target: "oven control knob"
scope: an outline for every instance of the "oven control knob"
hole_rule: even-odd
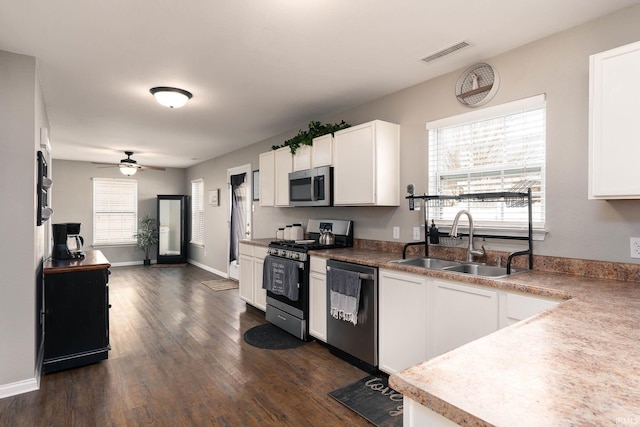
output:
[[[298,253],[293,253],[291,257],[291,258],[295,260],[299,260],[300,258],[300,254]]]
[[[286,257],[287,253],[287,251],[285,250],[280,250],[279,255],[283,257]]]

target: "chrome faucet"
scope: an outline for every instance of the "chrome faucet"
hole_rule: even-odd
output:
[[[473,233],[474,229],[473,220],[471,214],[466,210],[460,210],[456,215],[453,222],[450,232],[450,236],[455,238],[458,237],[458,223],[461,215],[464,214],[468,217],[469,227],[468,238],[469,236],[469,245],[467,251],[467,256],[466,261],[472,262],[474,256],[482,256],[485,254],[485,250],[483,246],[481,246],[481,249],[474,249],[473,244]]]

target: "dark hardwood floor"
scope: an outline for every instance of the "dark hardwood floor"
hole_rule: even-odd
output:
[[[199,282],[218,277],[192,265],[185,268],[113,267],[110,282],[110,339],[112,348],[108,360],[92,365],[42,376],[40,390],[0,400],[0,425],[5,426],[292,426],[368,426],[368,422],[329,397],[326,393],[367,376],[364,372],[330,354],[326,348],[314,342],[289,350],[267,350],[256,348],[244,342],[243,335],[246,330],[265,322],[263,314],[240,301],[237,289],[214,292]]]

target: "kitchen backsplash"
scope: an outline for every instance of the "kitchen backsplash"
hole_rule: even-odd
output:
[[[558,257],[534,255],[533,270],[557,273],[563,273],[601,279],[607,279],[640,282],[640,265],[636,264]],[[405,243],[362,239],[354,239],[355,248],[401,253]],[[438,245],[429,245],[429,256],[445,259],[464,260],[466,256],[466,247],[453,247]],[[501,266],[505,266],[509,252],[487,251],[486,255],[477,259],[477,261],[497,266],[499,258]],[[407,257],[413,257],[424,256],[424,245],[417,245],[407,248]],[[514,257],[513,268],[528,269],[527,256]]]

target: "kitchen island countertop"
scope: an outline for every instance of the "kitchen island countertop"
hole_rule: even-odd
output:
[[[371,250],[350,248],[346,249],[310,251],[311,255],[487,286],[568,300],[551,309],[391,376],[390,385],[407,397],[462,425],[477,426],[493,426],[640,425],[640,283],[588,278],[575,275],[534,271],[499,279],[489,279],[394,264],[389,261],[400,258],[398,254]]]

